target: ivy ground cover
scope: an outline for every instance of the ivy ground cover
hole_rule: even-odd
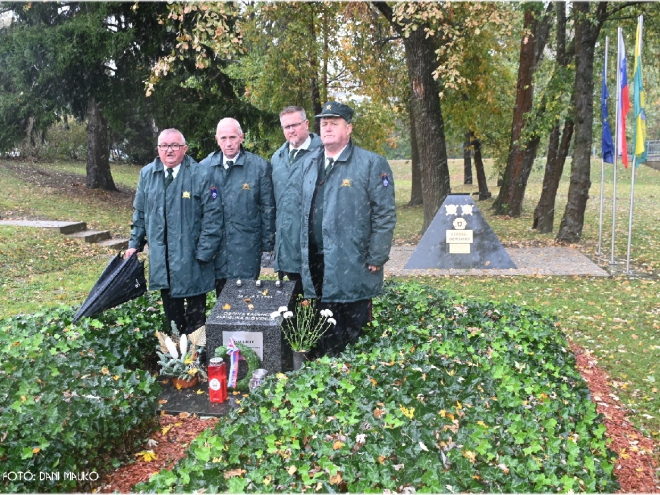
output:
[[[145,358],[153,354],[157,343],[153,330],[161,328],[162,314],[157,308],[154,294],[149,294],[93,319],[86,318],[73,326],[74,309],[63,307],[29,315],[22,315],[0,320],[0,473],[0,492],[47,493],[81,491],[91,491],[105,470],[118,466],[122,455],[132,454],[133,447],[151,432],[160,388],[155,379],[145,369]]]
[[[376,302],[374,327],[339,359],[322,358],[291,374],[272,376],[233,412],[191,444],[189,455],[171,471],[162,471],[134,490],[153,492],[346,492],[416,491],[421,492],[615,492],[619,487],[613,476],[614,454],[608,449],[604,427],[580,375],[567,342],[552,321],[539,312],[514,305],[497,305],[460,300],[448,293],[415,283],[387,284],[385,294]]]

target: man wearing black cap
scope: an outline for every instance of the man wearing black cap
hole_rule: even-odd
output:
[[[331,309],[337,324],[327,331],[316,350],[317,357],[326,354],[334,356],[342,352],[348,343],[356,343],[371,315],[371,299],[381,293],[383,284],[383,266],[388,259],[396,220],[394,186],[391,168],[384,157],[355,146],[351,140],[353,108],[331,100],[325,104],[320,115],[321,138],[323,146],[311,153],[304,163],[302,191],[303,225],[301,236],[303,286],[305,296],[319,299],[318,309]]]

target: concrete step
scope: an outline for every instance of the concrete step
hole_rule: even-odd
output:
[[[84,231],[86,228],[86,222],[52,221],[41,221],[19,220],[0,220],[0,225],[29,227],[42,228],[47,228],[56,230],[62,234],[71,234],[77,232]]]
[[[99,245],[110,248],[120,250],[124,250],[128,248],[129,239],[121,239],[118,238],[114,239],[109,239],[98,242]]]
[[[110,231],[102,231],[84,230],[86,231],[76,232],[72,234],[67,234],[71,237],[77,238],[89,243],[97,243],[104,240],[110,239],[111,235]]]

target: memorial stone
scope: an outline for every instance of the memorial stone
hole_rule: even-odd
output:
[[[469,194],[449,194],[440,208],[406,265],[405,269],[500,269],[517,268],[512,260],[472,199]]]
[[[292,307],[292,295],[295,282],[285,281],[228,280],[219,296],[212,312],[206,322],[207,361],[215,355],[215,349],[228,344],[230,338],[251,348],[259,357],[259,367],[267,370],[269,374],[293,370],[292,353],[284,337],[278,320],[271,318],[270,314],[283,306]],[[239,363],[238,379],[242,379],[247,372],[246,366],[241,366],[244,362]]]

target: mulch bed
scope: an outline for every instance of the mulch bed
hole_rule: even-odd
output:
[[[625,409],[608,384],[609,379],[605,372],[597,367],[597,362],[590,353],[573,343],[572,348],[577,358],[578,368],[588,385],[599,412],[603,415],[608,437],[612,440],[610,447],[619,457],[615,467],[615,474],[622,488],[616,493],[660,493],[660,486],[656,477],[657,463],[653,457],[654,445],[652,440],[643,436],[627,419]],[[106,476],[103,484],[98,493],[130,493],[131,487],[139,482],[146,481],[155,473],[164,468],[171,469],[177,460],[185,456],[187,448],[191,441],[205,429],[214,427],[218,418],[203,420],[194,415],[183,413],[177,416],[161,415],[160,420],[161,429],[151,438],[159,443],[152,447],[146,446],[144,450],[152,450],[156,458],[147,462],[143,456],[137,456],[136,462],[122,467]]]

